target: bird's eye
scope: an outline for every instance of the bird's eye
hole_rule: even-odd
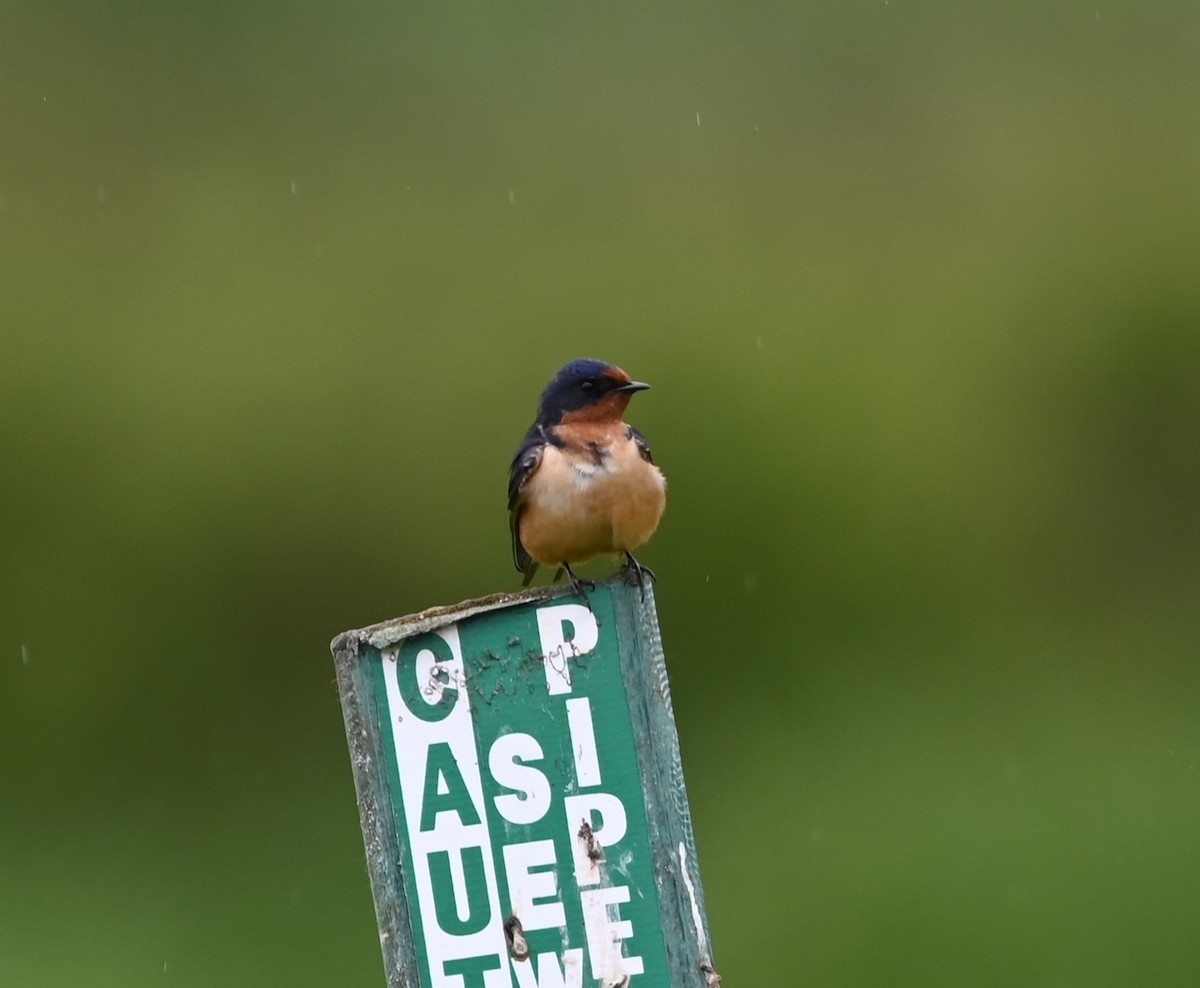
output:
[[[583,380],[579,386],[581,391],[588,392],[592,391],[595,386],[593,380]]]

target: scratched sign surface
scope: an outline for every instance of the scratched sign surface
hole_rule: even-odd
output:
[[[591,595],[591,610],[571,596],[475,615],[381,648],[371,674],[404,884],[421,984],[437,988],[576,988],[582,985],[671,984],[629,697],[622,674],[613,597],[603,585]]]

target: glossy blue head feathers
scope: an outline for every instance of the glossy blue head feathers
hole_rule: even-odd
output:
[[[544,426],[558,424],[567,415],[603,405],[612,409],[618,419],[632,393],[646,389],[648,385],[631,380],[628,374],[617,366],[595,359],[578,358],[569,362],[560,369],[544,390],[539,401],[537,423]]]

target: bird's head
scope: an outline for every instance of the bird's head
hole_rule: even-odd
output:
[[[575,422],[614,422],[620,420],[633,394],[649,388],[648,384],[632,380],[626,372],[617,366],[593,359],[575,359],[563,366],[543,391],[539,402],[537,423],[544,426]]]

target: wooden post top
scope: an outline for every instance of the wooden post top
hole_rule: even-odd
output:
[[[652,588],[643,591],[614,577],[580,597],[561,585],[495,595],[418,613],[339,635],[332,642],[389,988],[517,988],[717,985]]]

